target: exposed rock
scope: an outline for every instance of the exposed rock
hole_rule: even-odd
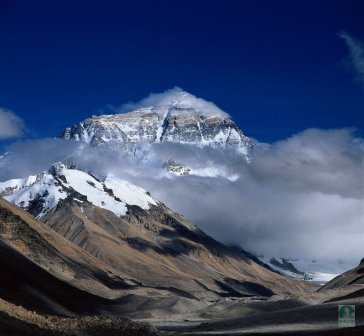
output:
[[[305,273],[298,270],[297,269],[295,266],[286,259],[284,258],[279,258],[279,260],[276,258],[271,258],[270,261],[271,264],[277,266],[277,267],[290,272],[300,275],[305,276]]]
[[[177,175],[182,175],[180,176],[187,175],[190,173],[191,169],[188,168],[183,165],[172,160],[168,160],[166,164],[165,165],[165,169],[168,171]]]

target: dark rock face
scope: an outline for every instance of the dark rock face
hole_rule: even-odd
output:
[[[294,273],[304,276],[305,274],[305,273],[298,270],[297,269],[295,266],[286,259],[285,258],[281,258],[280,261],[275,258],[271,258],[270,261],[271,264],[276,266],[284,270]]]
[[[190,172],[192,170],[182,164],[179,163],[172,160],[168,160],[164,167],[168,171],[178,175],[188,175]]]
[[[45,191],[37,195],[36,196],[34,199],[30,201],[28,207],[27,206],[27,211],[32,215],[36,217],[44,210],[45,206],[45,199],[49,194],[49,193],[46,189]]]

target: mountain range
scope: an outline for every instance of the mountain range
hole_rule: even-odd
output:
[[[213,328],[224,331],[224,322],[218,320],[237,318],[229,324],[240,323],[249,326],[249,318],[239,321],[240,315],[266,316],[267,321],[280,320],[288,308],[298,312],[305,312],[314,319],[315,311],[327,305],[330,312],[339,300],[362,297],[363,264],[329,282],[316,293],[318,285],[308,281],[307,270],[301,271],[294,261],[282,258],[258,258],[240,247],[227,246],[208,235],[185,216],[174,211],[153,196],[153,190],[148,191],[133,183],[110,173],[106,174],[77,165],[68,156],[42,172],[0,182],[0,244],[2,267],[0,271],[0,294],[5,313],[20,304],[26,311],[34,310],[39,314],[53,314],[57,316],[78,317],[85,315],[101,315],[158,321],[160,330],[169,330],[162,320],[194,318],[215,320],[214,324],[200,325],[202,332]],[[148,155],[149,146],[169,143],[231,151],[249,163],[257,143],[245,135],[230,117],[215,106],[185,92],[179,92],[168,99],[121,114],[94,116],[61,131],[59,138],[66,141],[84,142],[88,146],[104,149],[109,148],[134,155]],[[185,163],[168,160],[163,167],[181,179],[192,171]],[[144,335],[154,334],[152,330],[142,326]],[[276,310],[278,315],[269,315],[270,309]],[[125,321],[116,321],[119,330]],[[81,326],[74,326],[76,335]],[[190,327],[187,323],[184,330],[188,332]],[[20,318],[28,323],[30,318]]]
[[[258,143],[244,135],[229,115],[222,111],[214,104],[198,98],[184,91],[178,91],[164,98],[135,106],[129,107],[126,113],[108,115],[94,116],[64,129],[58,134],[61,140],[81,142],[101,150],[111,147],[121,152],[139,156],[145,160],[150,150],[149,146],[168,143],[188,145],[199,148],[208,147],[233,151],[248,161]],[[118,216],[127,216],[129,206],[137,206],[148,212],[151,207],[158,206],[159,202],[153,199],[148,192],[129,182],[109,174],[105,176],[96,171],[88,171],[76,166],[68,157],[62,162],[56,163],[46,171],[31,176],[21,177],[0,183],[0,196],[19,206],[41,220],[62,201],[73,200],[82,204],[85,200]],[[322,270],[315,264],[292,261],[287,262],[285,258],[268,257],[260,259],[267,267],[290,277],[302,279],[314,279],[320,282],[329,280],[344,267],[321,265]],[[198,162],[202,168],[194,169],[183,162],[168,158],[163,167],[170,173],[181,176],[188,175],[218,176],[222,175],[233,181],[238,177],[224,173],[222,167],[213,167],[211,162]]]

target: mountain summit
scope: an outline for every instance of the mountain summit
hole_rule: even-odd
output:
[[[65,129],[60,133],[59,137],[66,140],[71,139],[88,143],[93,146],[99,146],[106,143],[127,148],[131,145],[145,143],[171,142],[204,146],[209,145],[217,147],[232,148],[244,155],[248,154],[253,145],[253,141],[242,132],[228,114],[224,112],[214,104],[181,90],[175,89],[163,94],[153,95],[136,104],[126,106],[129,112],[111,115],[94,116]]]

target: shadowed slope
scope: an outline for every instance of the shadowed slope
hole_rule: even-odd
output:
[[[289,293],[309,290],[314,287],[306,282],[292,280],[279,275],[254,262],[246,252],[240,249],[227,247],[208,236],[182,216],[175,213],[162,204],[152,207],[147,211],[135,206],[128,206],[128,212],[126,216],[119,217],[107,210],[99,208],[87,202],[81,203],[69,199],[62,202],[42,219],[46,224],[114,270],[130,278],[137,279],[143,286],[172,292],[184,296],[188,293],[198,300],[214,300],[227,296],[243,297],[248,296],[270,296],[274,293]]]

